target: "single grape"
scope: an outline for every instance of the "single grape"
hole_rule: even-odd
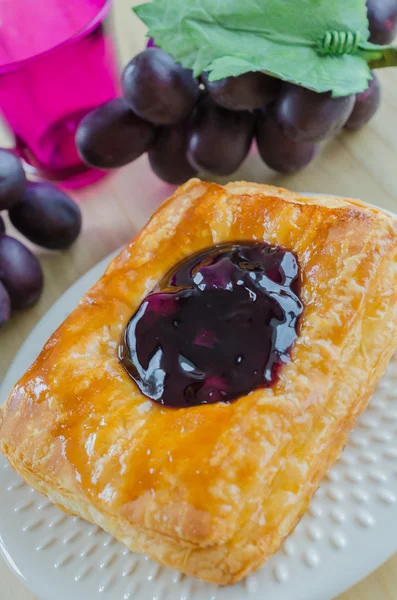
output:
[[[282,127],[284,132],[290,139],[301,142],[317,142],[333,136],[342,128],[352,111],[355,99],[354,95],[332,98],[330,92],[318,93],[300,86],[285,83],[280,97],[276,104],[276,112],[277,118]]]
[[[171,56],[159,48],[151,46],[139,54],[125,67],[122,77],[122,84],[125,99],[136,114],[150,122],[161,125],[172,124],[187,118],[191,112],[199,96],[199,83],[194,79],[191,71],[183,68],[180,64],[176,63]]]
[[[11,313],[11,303],[9,295],[4,285],[0,281],[0,327],[8,321],[10,317]]]
[[[19,158],[7,150],[0,149],[0,210],[7,210],[18,203],[22,196],[26,183],[25,173]]]
[[[10,297],[12,309],[21,309],[26,308],[34,304],[40,296],[43,288],[43,273],[39,261],[21,242],[7,235],[2,235],[0,238],[0,280],[6,289]]]
[[[38,183],[28,182],[22,201],[9,212],[11,222],[24,236],[34,243],[49,249],[66,249],[77,239],[81,229],[81,213],[77,204],[63,192],[49,183]]]
[[[262,111],[258,111],[256,126],[256,138],[258,150],[264,162],[271,168],[277,171],[285,173],[293,173],[305,167],[311,162],[318,152],[319,148],[319,144],[310,142],[297,142],[292,140],[285,135],[271,107]]]
[[[236,77],[230,77],[212,82],[209,81],[207,73],[203,73],[201,78],[212,100],[219,105],[231,110],[252,110],[261,108],[275,100],[279,93],[281,88],[281,81],[263,73],[259,72],[248,72]]]
[[[370,35],[369,41],[381,45],[391,43],[396,35],[397,31],[397,0],[367,0],[367,5],[369,25]]]
[[[0,234],[5,233],[5,224],[3,219],[0,215]]]
[[[123,166],[135,160],[149,148],[155,137],[155,130],[154,126],[133,113],[123,99],[119,98],[111,100],[94,110],[82,119],[76,133],[76,146],[83,161],[91,166],[103,169],[110,169]]]
[[[381,102],[381,89],[379,80],[376,74],[372,71],[373,78],[369,83],[369,87],[363,92],[356,95],[355,105],[351,114],[344,127],[349,130],[354,130],[358,129],[367,123],[375,114]]]
[[[187,157],[193,167],[199,170],[205,170],[218,175],[228,175],[234,172],[240,165],[247,155],[252,141],[254,125],[254,118],[251,112],[245,111],[230,111],[215,104],[207,97],[200,102],[193,116],[190,125]]]
[[[158,177],[170,184],[178,185],[184,182],[188,179],[196,175],[197,171],[189,163],[186,156],[188,139],[188,126],[187,122],[183,122],[170,126],[166,126],[161,129],[157,136],[154,144],[148,153],[150,164],[153,170]]]
[[[148,39],[146,47],[148,48],[152,47],[156,47],[156,45],[154,40],[155,39],[151,37],[151,38]]]

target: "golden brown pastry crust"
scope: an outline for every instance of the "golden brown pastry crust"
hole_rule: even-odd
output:
[[[86,294],[75,311],[49,340],[36,362],[15,387],[0,414],[0,448],[15,469],[34,487],[67,511],[98,524],[135,551],[144,552],[161,563],[214,583],[234,583],[262,564],[275,551],[300,519],[326,470],[336,461],[357,416],[361,413],[397,344],[397,224],[391,216],[358,201],[324,196],[306,198],[283,189],[241,182],[222,186],[191,179],[160,207],[143,231],[112,261],[103,278]],[[297,254],[302,274],[302,298],[305,305],[300,334],[275,387],[258,390],[229,405],[217,404],[178,409],[163,407],[143,397],[118,361],[117,350],[124,327],[144,297],[176,262],[217,242],[261,240],[284,246]]]

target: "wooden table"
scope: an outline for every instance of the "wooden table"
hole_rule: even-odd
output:
[[[83,233],[72,249],[63,253],[53,253],[36,249],[45,271],[45,291],[39,303],[30,310],[16,315],[0,332],[0,381],[3,378],[15,354],[32,328],[64,291],[77,279],[100,260],[129,240],[144,223],[160,201],[169,195],[172,189],[155,178],[150,171],[145,156],[134,163],[118,171],[92,187],[74,194],[83,211],[84,223]],[[282,185],[300,191],[322,192],[357,197],[397,212],[397,68],[380,73],[384,95],[382,108],[368,126],[356,134],[343,134],[328,144],[314,163],[302,172],[292,176],[282,176],[268,170],[255,155],[250,156],[234,178]],[[397,600],[397,555],[362,582],[340,596],[340,600]],[[115,0],[114,15],[115,28],[120,51],[120,60],[123,66],[144,44],[144,28],[131,12],[130,5],[141,3],[130,0]],[[0,560],[0,600],[34,600],[31,595]],[[2,130],[0,138],[7,138],[6,133]],[[9,232],[15,234],[10,225]]]

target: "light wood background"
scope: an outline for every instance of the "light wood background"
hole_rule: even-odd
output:
[[[39,303],[30,310],[16,315],[0,332],[0,380],[2,380],[15,354],[33,327],[63,292],[77,279],[100,260],[129,240],[144,223],[159,203],[170,194],[172,188],[159,181],[151,173],[145,156],[106,178],[101,182],[74,195],[83,210],[84,232],[72,249],[63,253],[52,253],[35,248],[45,271],[45,291]],[[315,162],[302,172],[292,176],[280,176],[266,168],[256,155],[252,154],[234,178],[284,185],[298,191],[322,192],[356,197],[397,212],[397,68],[380,74],[383,86],[383,101],[382,108],[368,126],[356,134],[342,134],[326,146]],[[113,17],[121,64],[125,65],[144,44],[144,28],[130,10],[131,5],[141,3],[133,0],[114,0]],[[338,600],[397,600],[397,555],[365,580],[340,596]],[[0,600],[34,600],[32,594],[27,591],[0,559]],[[4,146],[9,138],[3,127],[0,131],[0,144]],[[15,233],[9,225],[9,233]]]

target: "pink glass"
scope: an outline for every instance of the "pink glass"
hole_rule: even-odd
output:
[[[94,108],[119,94],[119,82],[116,53],[109,29],[108,16],[111,0],[0,0],[0,109],[15,135],[17,151],[32,170],[40,176],[61,182],[65,187],[74,188],[85,185],[101,178],[105,173],[85,166],[79,157],[75,146],[74,137],[77,126],[84,115]]]

